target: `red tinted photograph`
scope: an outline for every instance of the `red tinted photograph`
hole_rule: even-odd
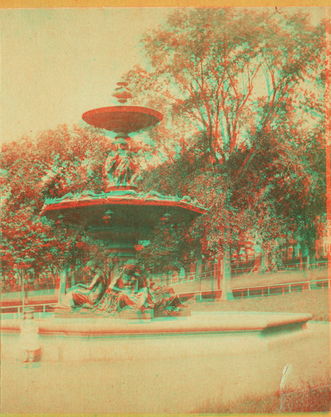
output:
[[[0,166],[1,211],[0,272],[1,296],[1,413],[113,413],[168,414],[314,413],[330,411],[329,259],[331,255],[330,134],[330,7],[137,7],[47,8],[1,9],[1,141]]]

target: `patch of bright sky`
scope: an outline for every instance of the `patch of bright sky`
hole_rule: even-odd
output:
[[[1,29],[1,141],[14,141],[25,135],[34,136],[40,131],[54,129],[60,124],[70,124],[79,123],[84,112],[94,108],[108,106],[113,104],[112,94],[121,76],[140,61],[138,42],[142,34],[150,28],[164,21],[170,10],[162,8],[145,9],[139,8],[113,9],[103,9],[47,9],[13,10],[0,11]]]
[[[112,93],[121,76],[141,60],[138,43],[140,38],[145,31],[162,23],[173,10],[169,8],[100,8],[96,9],[18,9],[0,11],[1,37],[1,101],[0,105],[1,121],[1,141],[13,141],[27,135],[32,137],[44,130],[55,129],[57,125],[79,123],[84,112],[99,107],[113,105]],[[314,24],[323,18],[324,8],[309,8]]]

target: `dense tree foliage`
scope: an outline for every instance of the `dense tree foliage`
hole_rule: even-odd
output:
[[[209,210],[193,223],[160,224],[149,244],[139,252],[138,261],[149,270],[159,272],[183,267],[189,270],[201,247],[205,256],[212,259],[229,258],[231,251],[249,245],[260,245],[266,255],[274,256],[280,241],[290,238],[299,240],[304,256],[312,252],[318,226],[316,219],[325,212],[324,88],[325,70],[324,25],[311,25],[308,15],[301,12],[280,13],[268,10],[226,9],[181,9],[174,12],[163,25],[146,33],[141,42],[144,65],[137,66],[127,75],[134,98],[134,103],[155,108],[164,114],[164,121],[148,133],[145,149],[155,145],[150,157],[141,152],[141,166],[146,168],[139,186],[142,191],[154,189],[164,194],[194,197]],[[95,129],[60,126],[56,130],[44,132],[34,139],[28,138],[3,145],[1,156],[2,234],[2,268],[8,271],[55,271],[65,267],[81,265],[97,255],[109,259],[105,248],[93,244],[81,229],[43,219],[39,216],[45,198],[62,196],[69,192],[81,192],[88,189],[97,192],[103,191],[102,168],[112,142]],[[133,141],[142,139],[137,134]]]
[[[201,237],[205,253],[215,257],[229,245],[233,248],[251,241],[259,243],[266,252],[274,250],[270,247],[285,237],[293,234],[309,252],[315,239],[315,220],[325,209],[325,164],[323,108],[325,67],[324,25],[313,26],[305,13],[278,14],[274,11],[260,11],[232,9],[192,9],[175,11],[163,26],[149,32],[142,40],[143,65],[136,67],[128,75],[137,101],[154,106],[167,114],[168,128],[180,126],[171,130],[171,141],[177,143],[175,155],[155,171],[148,173],[144,183],[147,188],[156,183],[159,191],[191,195],[207,206],[209,212],[191,227],[191,236]],[[156,140],[165,133],[155,131]],[[162,235],[159,242],[162,247]]]
[[[54,274],[68,265],[75,266],[87,262],[92,254],[99,250],[88,240],[83,230],[39,217],[45,198],[50,197],[60,197],[69,192],[74,192],[92,189],[96,192],[102,190],[102,163],[106,157],[107,143],[106,138],[91,130],[86,130],[76,127],[69,129],[65,126],[59,126],[56,130],[43,132],[36,139],[24,138],[16,142],[6,143],[2,146],[1,159],[2,231],[1,247],[2,263],[3,272],[7,275],[16,272],[23,273],[29,271],[34,274],[44,271],[48,271]]]

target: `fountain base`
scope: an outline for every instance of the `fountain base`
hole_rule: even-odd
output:
[[[154,314],[150,313],[150,319],[136,320],[140,315],[128,310],[121,313],[128,313],[127,319],[122,315],[123,321],[113,317],[107,318],[96,316],[85,317],[81,314],[76,316],[77,320],[71,320],[73,315],[66,317],[54,317],[47,319],[34,319],[39,328],[39,335],[64,335],[96,336],[101,335],[111,338],[116,336],[159,335],[217,334],[223,337],[229,335],[239,334],[246,337],[268,338],[274,335],[290,335],[299,330],[303,331],[307,322],[311,319],[311,314],[279,313],[235,312],[193,313],[191,317],[165,317],[152,319]],[[1,323],[1,332],[19,332],[21,320],[3,319]]]
[[[108,389],[98,404],[93,403],[94,411],[118,413],[186,413],[201,410],[208,401],[231,400],[277,391],[284,366],[289,363],[299,369],[304,349],[310,354],[305,357],[306,362],[312,361],[312,350],[304,347],[313,340],[311,332],[306,323],[312,317],[308,314],[240,313],[222,313],[194,314],[190,317],[168,318],[156,318],[152,320],[117,319],[55,319],[35,320],[39,327],[39,341],[42,348],[41,365],[61,367],[70,373],[76,367],[89,367],[89,373],[97,367],[101,379]],[[2,361],[15,360],[19,357],[19,320],[2,320]],[[82,412],[91,408],[76,405],[76,412]],[[112,398],[111,405],[107,403],[107,398]],[[308,374],[309,380],[316,375]],[[316,350],[317,360],[321,361]],[[98,383],[96,392],[101,388]],[[93,381],[98,379],[95,375]]]
[[[124,310],[118,313],[114,316],[109,317],[108,319],[113,319],[136,320],[150,320],[158,318],[165,318],[161,312],[155,311],[152,309],[144,311]],[[62,311],[56,312],[54,314],[54,319],[90,319],[103,320],[108,318],[96,314],[87,309],[82,309],[78,312],[74,313]],[[175,317],[187,317],[191,316],[191,312],[187,310],[183,310]]]

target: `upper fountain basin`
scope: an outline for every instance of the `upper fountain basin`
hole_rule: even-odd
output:
[[[117,133],[123,133],[127,134],[154,126],[163,119],[163,115],[159,112],[155,110],[138,106],[114,106],[101,108],[88,111],[82,115],[82,119],[89,124],[93,126]]]

